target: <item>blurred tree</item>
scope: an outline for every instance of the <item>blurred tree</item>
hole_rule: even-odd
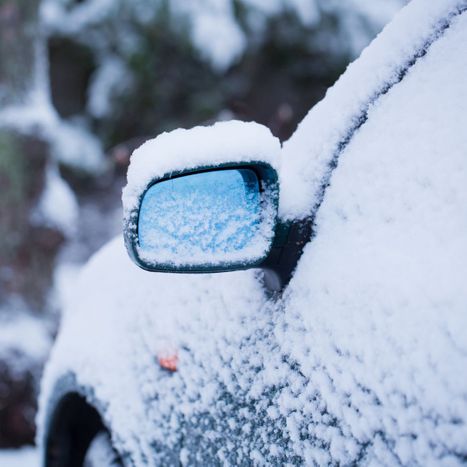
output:
[[[88,121],[107,148],[139,135],[154,135],[164,130],[201,124],[220,118],[234,117],[255,120],[267,125],[282,139],[288,138],[310,107],[319,100],[352,58],[356,56],[405,0],[376,0],[372,2],[325,0],[270,0],[266,1],[250,0],[187,1],[183,0],[117,0],[110,2],[95,0],[44,0],[44,22],[49,39],[52,97],[55,105],[63,117],[71,115],[66,99],[82,103],[74,106],[75,114]],[[62,78],[71,75],[76,86],[70,91],[69,81]]]
[[[23,354],[19,349],[11,349],[0,361],[0,448],[14,448],[33,443],[35,433],[34,420],[37,404],[35,395],[37,391],[41,370],[41,361],[31,360],[31,356]],[[26,366],[19,372],[15,370],[11,363],[12,360],[21,361]]]
[[[12,292],[26,300],[32,309],[39,311],[43,309],[44,302],[50,286],[52,262],[63,236],[52,229],[46,233],[42,227],[33,224],[31,215],[44,188],[44,179],[47,161],[50,153],[49,145],[35,128],[24,127],[21,121],[9,121],[0,125],[0,185],[1,189],[0,206],[0,288],[3,292],[0,296],[0,305]],[[12,106],[19,107],[27,102],[29,93],[35,88],[37,77],[37,49],[40,45],[39,36],[39,0],[0,0],[0,85],[1,109],[4,113]]]
[[[12,296],[21,297],[33,312],[44,312],[48,293],[52,282],[52,278],[54,259],[60,245],[64,239],[63,234],[55,229],[33,223],[31,214],[36,206],[44,188],[46,166],[49,150],[47,143],[36,136],[21,134],[14,129],[0,129],[0,184],[1,188],[0,209],[0,305]]]
[[[64,235],[56,229],[45,227],[33,221],[33,213],[44,191],[46,169],[51,147],[37,129],[23,125],[22,121],[5,120],[0,119],[0,326],[10,326],[25,313],[44,314],[52,280],[54,260]],[[4,114],[13,108],[19,108],[29,102],[29,95],[37,85],[37,49],[40,45],[39,36],[39,0],[0,0],[0,114]],[[0,447],[13,447],[34,441],[34,415],[36,404],[36,393],[42,366],[42,357],[30,355],[25,351],[21,341],[23,336],[19,335],[17,345],[0,343]]]
[[[0,0],[0,107],[19,103],[30,90],[33,85],[35,74],[33,69],[36,65],[35,56],[35,50],[39,24],[38,18],[40,0]]]

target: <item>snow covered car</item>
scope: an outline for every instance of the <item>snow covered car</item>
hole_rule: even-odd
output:
[[[116,238],[95,255],[85,268],[63,318],[62,326],[47,368],[41,392],[38,441],[43,448],[45,466],[120,465],[459,465],[467,463],[467,85],[467,2],[456,0],[412,1],[350,67],[282,147],[265,128],[255,124],[232,122],[166,134],[146,143],[133,154],[124,195],[127,246],[135,262],[149,270],[205,272],[201,274],[172,274],[143,271],[128,258],[122,238]],[[183,197],[187,186],[201,198]],[[180,220],[180,209],[191,219],[187,226]],[[153,216],[159,201],[164,204],[164,212]],[[172,201],[180,196],[186,200],[182,206]],[[210,271],[243,269],[214,275]]]

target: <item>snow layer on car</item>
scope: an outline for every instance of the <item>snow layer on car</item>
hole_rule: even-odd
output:
[[[465,15],[415,64],[409,75],[372,106],[369,118],[342,154],[316,220],[316,236],[306,249],[283,304],[267,302],[253,272],[198,276],[151,274],[137,269],[127,257],[120,239],[108,245],[87,266],[70,303],[47,371],[41,398],[40,430],[43,435],[48,401],[58,378],[69,372],[76,373],[80,386],[94,389],[88,398],[107,402],[102,412],[118,448],[129,453],[136,465],[209,465],[217,460],[224,465],[353,464],[460,465],[466,458],[466,297],[462,281],[466,277],[465,220],[466,192],[465,135],[466,89],[461,86],[463,77],[452,69],[454,63],[465,67]],[[346,137],[352,121],[382,82],[392,82],[396,65],[414,54],[432,32],[439,16],[451,10],[456,2],[419,2],[414,2],[363,58],[337,87],[304,124],[283,155],[287,166],[283,180],[298,198],[285,200],[284,213],[309,214],[339,141]],[[148,182],[157,154],[150,154],[133,175],[135,184]],[[178,356],[178,371],[172,373],[159,368],[158,359]],[[446,108],[453,109],[447,125],[441,125],[436,115],[446,115]],[[308,125],[311,117],[323,134],[310,138],[316,127]],[[186,152],[177,168],[193,160]],[[341,98],[343,106],[330,112]]]
[[[177,171],[192,169],[204,166],[219,166],[226,163],[235,163],[255,161],[259,162],[263,161],[268,163],[277,170],[281,148],[279,140],[273,136],[268,128],[253,122],[228,121],[230,122],[219,122],[211,126],[193,128],[189,130],[179,129],[161,134],[157,137],[146,142],[132,154],[127,176],[128,182],[123,192],[124,217],[126,218],[138,204],[140,196],[151,181]]]
[[[330,175],[336,154],[360,122],[372,100],[390,85],[398,81],[403,70],[425,46],[431,40],[438,34],[448,16],[454,13],[461,7],[466,5],[466,1],[454,0],[413,0],[410,4],[399,12],[396,17],[347,70],[333,87],[328,90],[325,99],[316,105],[303,120],[294,134],[284,145],[281,170],[281,181],[282,189],[279,215],[286,219],[302,218],[315,213],[321,199],[323,190]]]
[[[368,120],[358,131],[340,156],[316,219],[316,236],[307,247],[288,291],[285,316],[289,329],[280,339],[285,345],[284,351],[298,364],[305,377],[303,390],[296,396],[292,391],[284,398],[294,400],[298,428],[294,440],[298,451],[306,454],[307,464],[366,462],[379,465],[459,465],[467,459],[467,243],[466,239],[467,225],[467,88],[464,83],[467,65],[467,12],[453,19],[449,28],[414,65],[403,80],[371,106]]]
[[[216,401],[224,379],[230,377],[225,362],[234,361],[240,368],[246,355],[235,353],[237,344],[260,329],[267,315],[259,314],[262,323],[251,324],[266,301],[263,291],[252,271],[211,275],[183,275],[148,273],[136,267],[128,257],[121,238],[116,238],[93,257],[84,269],[68,304],[51,358],[46,370],[41,392],[38,441],[42,443],[49,407],[57,383],[65,374],[74,374],[92,404],[104,401],[100,406],[106,423],[112,429],[113,441],[121,452],[128,453],[135,465],[158,465],[153,446],[166,446],[159,454],[163,465],[170,465],[169,449],[178,457],[183,415],[216,406]],[[159,368],[158,359],[174,353],[178,355],[180,372],[170,374]],[[247,386],[248,376],[246,372],[242,376]],[[221,376],[217,381],[213,374]]]

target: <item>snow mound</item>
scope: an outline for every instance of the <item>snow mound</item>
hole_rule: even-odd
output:
[[[16,449],[0,450],[0,465],[7,467],[37,467],[40,463],[40,455],[39,451],[34,448],[30,447],[20,449]]]

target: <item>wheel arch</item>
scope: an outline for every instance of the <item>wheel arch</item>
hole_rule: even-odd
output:
[[[54,392],[47,404],[47,415],[43,437],[43,467],[81,467],[88,447],[91,441],[99,431],[104,430],[110,431],[105,424],[99,405],[92,396],[93,391],[80,387],[76,382],[76,378],[72,375],[68,375],[58,381]]]

